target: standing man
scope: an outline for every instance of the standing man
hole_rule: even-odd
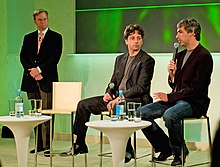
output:
[[[177,25],[177,33],[176,38],[181,46],[185,47],[185,49],[177,54],[175,60],[171,60],[168,66],[169,77],[168,82],[173,91],[168,94],[161,92],[154,93],[153,96],[156,102],[143,106],[141,109],[143,119],[151,122],[152,124],[150,127],[142,129],[144,134],[154,147],[156,152],[160,152],[160,155],[154,160],[163,161],[173,154],[175,159],[171,162],[171,166],[181,165],[181,147],[184,143],[183,138],[181,120],[189,117],[198,118],[206,114],[208,109],[210,100],[208,96],[208,88],[210,83],[212,70],[213,70],[213,61],[210,52],[199,43],[201,28],[199,23],[194,19],[182,19]],[[169,138],[157,124],[154,119],[162,117],[168,130]],[[185,144],[184,145],[184,161],[189,152]]]
[[[122,90],[126,101],[139,102],[146,104],[152,101],[150,94],[150,90],[151,80],[153,76],[154,66],[155,62],[153,58],[141,49],[143,43],[144,31],[139,25],[135,24],[131,24],[126,27],[124,33],[124,39],[128,49],[128,53],[123,54],[117,57],[115,63],[113,74],[110,83],[114,83],[114,91]],[[111,92],[110,87],[107,87],[106,91],[104,96],[99,96],[86,99],[80,101],[77,108],[74,126],[74,131],[77,136],[76,142],[74,145],[74,151],[75,155],[82,153],[88,153],[88,149],[85,140],[87,130],[87,126],[84,124],[89,121],[91,113],[96,115],[101,114],[101,111],[110,111],[110,105],[114,106],[117,102],[117,96],[111,96]],[[129,140],[127,147],[126,152],[125,162],[129,162],[132,157],[134,157],[133,149]]]
[[[62,36],[58,33],[53,31],[48,28],[48,12],[43,9],[38,9],[33,12],[33,16],[35,25],[37,26],[37,30],[28,34],[24,38],[23,43],[20,54],[20,60],[24,70],[21,88],[21,90],[27,92],[28,99],[42,99],[42,109],[52,109],[52,82],[58,82],[58,76],[57,65],[60,59],[62,51]],[[40,125],[39,126],[38,145],[37,152],[42,151],[49,149],[50,144],[49,125],[49,121],[48,121]],[[30,153],[34,153],[36,151],[31,149]]]

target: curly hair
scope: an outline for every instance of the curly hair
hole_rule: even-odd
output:
[[[124,38],[125,40],[128,39],[129,36],[135,32],[135,30],[139,32],[137,33],[140,34],[143,39],[144,35],[144,31],[140,25],[136,24],[131,24],[127,26],[126,27],[124,31]]]

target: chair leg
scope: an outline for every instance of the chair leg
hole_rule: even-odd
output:
[[[37,154],[38,140],[38,126],[36,126],[35,140],[35,167],[37,167]]]
[[[209,117],[206,117],[207,121],[207,129],[208,133],[209,145],[210,156],[211,156],[212,150],[212,142],[211,137],[210,124]]]
[[[134,167],[138,166],[137,165],[137,161],[135,160],[137,160],[136,156],[137,158],[136,153],[137,153],[136,150],[136,132],[134,132]]]
[[[181,153],[181,157],[182,167],[184,167],[184,162],[185,164],[184,159],[184,153],[185,149],[184,151],[185,147],[184,136],[184,119],[182,119],[182,142]]]
[[[72,167],[74,167],[74,127],[73,129],[74,124],[74,120],[73,111],[71,114],[71,129],[72,133],[71,138],[72,142],[71,140],[72,150]]]
[[[152,146],[152,150],[151,161],[151,167],[156,167],[156,162],[154,160],[155,154],[155,150]]]
[[[103,144],[103,132],[100,131],[100,167],[102,167],[102,158],[103,154],[102,156]],[[101,113],[101,120],[103,120],[103,116]]]
[[[87,162],[87,153],[85,153],[85,167],[87,167],[88,163]]]
[[[53,134],[53,130],[52,123],[53,125],[53,120],[51,117],[50,124],[50,167],[52,167],[52,150],[53,152],[52,145],[53,147],[52,142]],[[52,117],[52,114],[49,115]]]

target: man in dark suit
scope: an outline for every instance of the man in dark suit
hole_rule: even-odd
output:
[[[37,9],[39,10],[34,11],[33,16],[35,25],[37,26],[37,30],[28,34],[24,37],[23,43],[20,54],[20,60],[24,70],[21,88],[21,90],[27,92],[28,99],[42,99],[42,109],[52,109],[52,82],[58,81],[58,76],[57,65],[60,59],[62,51],[62,36],[58,33],[53,31],[48,28],[48,12],[42,9]],[[39,125],[39,130],[38,147],[37,151],[43,151],[49,148],[50,144],[49,131],[49,121]],[[34,153],[34,150],[31,150],[31,153]]]
[[[142,129],[144,134],[155,149],[156,152],[160,152],[160,155],[155,159],[158,161],[163,161],[173,154],[175,159],[171,162],[171,166],[181,165],[181,147],[183,142],[181,119],[189,117],[198,118],[207,113],[210,100],[208,96],[208,88],[210,83],[212,70],[213,70],[213,61],[210,52],[199,43],[201,28],[199,23],[194,19],[182,19],[177,25],[177,33],[176,37],[180,45],[186,48],[177,54],[175,59],[170,61],[168,68],[169,75],[168,82],[173,91],[168,94],[161,92],[154,93],[153,97],[156,102],[144,106],[140,109],[143,119],[153,122],[150,127]],[[162,117],[168,130],[169,138],[157,124],[154,119]],[[186,146],[184,144],[184,161],[189,152]]]
[[[140,26],[136,24],[127,26],[124,32],[124,39],[128,49],[128,53],[123,54],[117,57],[115,63],[113,74],[110,83],[114,83],[114,91],[123,90],[123,95],[126,101],[139,102],[146,104],[152,101],[152,99],[149,94],[150,90],[151,80],[153,76],[154,66],[155,62],[153,58],[141,49],[143,43],[144,31]],[[104,96],[93,97],[80,101],[77,108],[74,126],[74,132],[77,136],[76,142],[74,147],[74,151],[75,155],[82,153],[87,153],[88,149],[85,140],[87,128],[84,124],[89,121],[91,113],[96,114],[101,114],[101,111],[110,111],[110,104],[114,107],[117,103],[117,95],[111,95],[110,87],[107,87],[106,92]],[[125,162],[129,162],[134,155],[130,140],[127,146],[127,150]]]

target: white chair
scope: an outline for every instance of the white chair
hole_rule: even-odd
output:
[[[81,99],[82,83],[80,82],[53,82],[53,86],[52,103],[52,109],[48,110],[42,110],[42,114],[51,114],[49,115],[56,114],[62,114],[71,115],[71,124],[70,122],[71,130],[72,148],[74,148],[74,132],[73,128],[74,120],[74,114],[76,111],[77,105],[78,103]],[[50,164],[52,164],[52,121],[50,121]],[[74,149],[72,149],[72,166],[74,167]],[[85,166],[87,167],[87,157],[85,153]]]

